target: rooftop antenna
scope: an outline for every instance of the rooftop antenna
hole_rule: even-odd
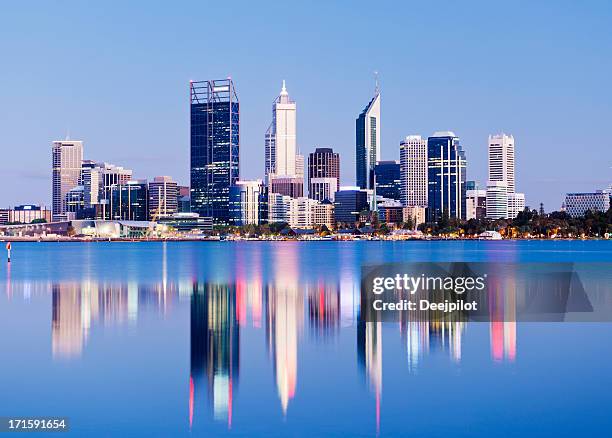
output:
[[[375,95],[379,94],[380,93],[379,80],[379,76],[378,71],[374,71],[375,85]]]

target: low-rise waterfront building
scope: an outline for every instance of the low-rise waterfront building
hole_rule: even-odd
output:
[[[359,221],[360,213],[365,210],[368,210],[368,202],[366,190],[362,190],[358,187],[342,187],[335,195],[334,208],[335,206],[334,215],[335,222],[349,225],[353,225]]]
[[[603,190],[598,190],[594,192],[580,193],[567,193],[564,202],[566,211],[570,216],[575,217],[583,216],[588,211],[599,211],[606,212],[610,207],[610,194]]]

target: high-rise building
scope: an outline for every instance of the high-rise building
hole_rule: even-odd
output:
[[[401,201],[404,206],[413,206],[426,207],[428,203],[428,182],[427,144],[427,140],[418,135],[412,135],[406,137],[400,144],[400,159]]]
[[[304,155],[298,152],[296,155],[296,176],[303,179],[305,174],[305,159]]]
[[[428,138],[427,154],[428,170],[428,205],[427,216],[429,222],[436,222],[444,216],[451,218],[465,219],[466,210],[465,203],[466,158],[458,137],[452,132],[437,132],[432,136]]]
[[[232,78],[221,80],[190,82],[191,106],[191,211],[199,214],[204,217],[211,217],[216,225],[229,225],[229,190],[239,178],[239,149],[240,145],[239,128],[239,101]]]
[[[110,197],[109,210],[110,218],[114,220],[122,220],[147,221],[149,217],[148,200],[148,185],[146,180],[131,180],[124,183],[116,184],[112,185],[110,191]]]
[[[504,219],[508,217],[508,189],[506,181],[490,181],[487,183],[486,198],[486,217],[492,219]]]
[[[380,94],[377,87],[373,98],[356,119],[356,183],[359,188],[364,189],[373,189],[373,170],[376,162],[380,160]]]
[[[402,211],[403,215],[403,222],[406,223],[410,220],[412,221],[415,230],[420,224],[425,223],[426,219],[426,207],[418,206],[405,206]]]
[[[178,184],[169,176],[160,176],[154,177],[153,181],[149,182],[148,189],[149,199],[148,204],[150,220],[156,220],[162,218],[170,217],[174,214],[178,212]]]
[[[79,217],[79,213],[84,209],[84,190],[83,186],[76,186],[67,193],[65,201],[66,207],[66,219],[71,220],[75,219]]]
[[[334,201],[335,194],[338,189],[337,183],[337,179],[332,177],[317,177],[315,178],[310,178],[310,182],[309,189],[310,198],[315,200],[320,201],[328,200],[332,202]]]
[[[104,162],[94,162],[90,160],[83,160],[81,168],[81,182],[83,187],[84,199],[84,206],[82,218],[97,218],[110,219],[110,208],[111,186],[119,184],[123,184],[132,179],[132,170]]]
[[[296,176],[291,177],[285,176],[284,177],[278,176],[271,176],[270,188],[270,192],[289,196],[293,198],[301,197],[303,196],[304,188],[303,186],[304,182],[303,178],[300,178]]]
[[[235,185],[230,188],[230,222],[234,225],[242,226],[251,224],[256,225],[267,223],[268,219],[268,191],[262,179],[247,181],[237,181]]]
[[[79,185],[81,173],[81,166],[83,158],[83,141],[78,141],[65,140],[52,142],[52,212],[53,220],[61,220],[66,218],[66,196],[70,190]]]
[[[334,207],[335,207],[334,213],[335,223],[344,223],[349,225],[353,225],[358,221],[361,212],[368,209],[368,201],[366,191],[362,190],[358,187],[341,187],[340,189],[335,195]]]
[[[376,195],[388,199],[400,201],[400,190],[401,186],[400,171],[400,165],[399,161],[378,161],[374,168],[374,180],[376,187]]]
[[[265,135],[265,175],[267,183],[269,184],[271,175],[293,177],[297,175],[296,166],[297,157],[296,102],[290,99],[283,80],[282,88],[279,96],[274,100],[272,111],[273,114],[272,121]]]
[[[501,181],[506,182],[508,194],[515,192],[515,147],[513,135],[507,135],[503,134],[490,135],[488,141],[488,181]]]
[[[340,158],[338,153],[334,153],[333,148],[316,148],[315,151],[309,154],[308,163],[308,185],[310,191],[311,183],[312,178],[336,178],[336,189],[340,188]],[[309,191],[310,198],[313,198],[313,193]]]

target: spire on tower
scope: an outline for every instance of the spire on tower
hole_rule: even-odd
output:
[[[282,86],[281,95],[285,96],[289,94],[288,93],[286,89],[286,87],[285,80],[282,81]]]
[[[378,71],[374,71],[375,83],[375,95],[378,95],[380,92],[379,82],[379,78]]]

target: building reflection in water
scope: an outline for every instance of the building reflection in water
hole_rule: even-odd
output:
[[[268,347],[272,354],[277,388],[283,413],[286,414],[289,402],[295,396],[297,384],[298,362],[298,339],[301,334],[303,326],[304,308],[303,286],[299,286],[299,259],[298,246],[290,244],[275,253],[273,262],[274,274],[273,281],[267,286],[265,295],[267,304],[266,321],[266,335],[268,342]]]
[[[380,422],[382,387],[382,322],[365,322],[359,321],[357,324],[357,359],[360,370],[365,374],[370,389],[375,395],[376,403],[375,410],[377,433],[380,427]]]
[[[206,403],[212,405],[213,416],[217,420],[226,421],[231,428],[233,400],[238,381],[240,361],[239,351],[240,341],[240,330],[238,324],[236,290],[234,286],[205,283],[204,284],[194,283],[191,301],[191,364],[189,414],[190,428],[199,413],[199,408]],[[204,392],[208,397],[200,397]]]
[[[504,272],[503,275],[493,277],[489,282],[488,287],[489,309],[491,317],[490,330],[491,355],[494,362],[501,362],[503,361],[514,362],[516,357],[516,282],[515,277],[512,273]]]
[[[313,336],[318,339],[327,340],[338,333],[340,321],[340,294],[337,286],[332,284],[327,284],[321,281],[317,285],[308,287],[307,297],[308,303],[308,318],[310,331]]]

